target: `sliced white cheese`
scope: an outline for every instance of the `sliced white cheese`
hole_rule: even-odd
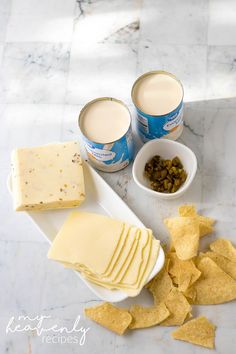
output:
[[[111,290],[114,289],[119,289],[123,291],[129,296],[133,297],[138,295],[141,291],[143,287],[146,283],[150,275],[152,270],[156,263],[159,252],[160,247],[160,243],[157,239],[153,239],[151,245],[151,250],[148,262],[148,264],[145,270],[145,273],[140,282],[135,286],[127,286],[121,283],[116,284],[108,283],[92,279],[82,272],[81,273],[85,278],[95,283],[96,284],[104,287]]]
[[[123,277],[118,281],[121,283],[127,285],[134,285],[134,286],[138,283],[140,279],[140,275],[141,271],[145,266],[148,261],[149,253],[151,249],[152,235],[153,234],[150,234],[148,229],[145,229],[141,231],[141,235],[136,253],[128,269],[125,273]]]
[[[115,283],[116,278],[121,274],[125,274],[124,273],[128,268],[132,260],[137,249],[140,235],[140,230],[135,227],[131,227],[131,229],[129,233],[129,237],[128,242],[125,249],[123,251],[118,261],[114,271],[111,275],[106,277],[102,276],[87,274],[89,273],[85,272],[83,273],[91,279],[89,280],[95,279],[93,280],[109,283]],[[78,268],[75,270],[79,270]]]
[[[137,288],[136,289],[128,288],[127,289],[126,293],[130,296],[136,296],[139,294],[143,287],[146,283],[156,263],[160,248],[160,241],[153,238],[152,243],[152,247],[148,263],[146,268],[145,273],[137,286]]]
[[[151,230],[143,228],[139,228],[105,216],[92,213],[73,211],[62,227],[55,239],[49,251],[48,257],[63,263],[65,267],[80,271],[85,278],[94,283],[109,289],[121,289],[130,296],[135,296],[140,292],[147,280],[156,262],[159,252],[160,242],[154,238]]]
[[[55,239],[48,253],[48,257],[57,261],[70,263],[75,265],[79,264],[83,265],[95,274],[102,274],[107,270],[109,266],[116,249],[119,239],[124,227],[124,223],[118,220],[113,219],[106,216],[92,213],[73,211],[68,217]]]
[[[125,226],[119,241],[119,243],[116,250],[113,258],[111,263],[110,264],[108,269],[105,274],[102,275],[105,276],[110,276],[112,272],[113,274],[114,269],[117,265],[117,263],[120,258],[124,252],[124,250],[127,245],[127,240],[130,239],[130,232],[131,226],[127,224],[125,224]]]

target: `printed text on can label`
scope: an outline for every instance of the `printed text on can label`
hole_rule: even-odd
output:
[[[182,101],[180,105],[174,111],[162,116],[154,116],[148,115],[144,113],[137,109],[137,123],[139,132],[144,140],[146,141],[157,138],[160,138],[168,134],[182,124],[183,124],[183,102]]]

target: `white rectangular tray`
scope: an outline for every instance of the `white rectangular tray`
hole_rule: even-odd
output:
[[[89,164],[84,161],[83,164],[85,181],[86,199],[77,209],[85,211],[95,212],[119,219],[123,220],[129,223],[140,227],[144,227],[143,223],[136,216],[123,201]],[[68,215],[72,209],[61,209],[59,210],[37,211],[27,213],[42,233],[43,235],[49,242],[51,244]],[[79,272],[75,272],[94,294],[104,301],[117,302],[124,300],[129,296],[120,290],[110,290],[97,285],[90,282],[81,276]],[[148,280],[154,277],[160,270],[164,263],[164,253],[161,246],[157,262]],[[11,193],[11,179],[9,176],[8,185],[9,190]]]

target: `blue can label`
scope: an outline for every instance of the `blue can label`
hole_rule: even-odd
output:
[[[179,126],[183,124],[183,100],[178,107],[173,111],[165,115],[159,116],[155,116],[149,115],[141,111],[137,107],[137,125],[138,131],[141,137],[144,142],[151,140],[151,139],[160,138],[169,134],[176,130]]]
[[[94,167],[100,170],[107,172],[114,172],[124,168],[130,163],[133,158],[134,154],[134,148],[132,136],[131,127],[130,127],[127,133],[121,138],[113,143],[103,144],[99,143],[95,143],[89,140],[84,136],[83,137],[89,160]]]

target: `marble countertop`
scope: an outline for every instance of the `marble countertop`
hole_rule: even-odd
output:
[[[131,86],[138,75],[152,69],[164,69],[174,73],[182,80],[185,90],[185,126],[180,141],[188,146],[197,154],[198,170],[194,183],[186,194],[178,200],[162,201],[148,196],[135,185],[131,175],[131,166],[117,173],[101,175],[146,225],[153,229],[158,238],[166,242],[167,235],[162,223],[164,217],[176,214],[178,204],[186,202],[195,203],[201,212],[217,219],[216,234],[225,236],[235,242],[236,228],[236,167],[235,160],[236,138],[236,2],[229,0],[118,0],[40,0],[0,0],[0,178],[1,182],[0,243],[0,354],[104,353],[115,354],[133,353],[168,354],[179,352],[183,354],[208,353],[209,350],[172,340],[170,336],[171,328],[156,327],[133,332],[123,337],[117,336],[91,322],[83,316],[83,307],[99,303],[97,299],[71,271],[47,260],[46,256],[48,245],[24,213],[13,213],[12,202],[6,187],[6,179],[9,173],[10,153],[14,147],[78,139],[77,116],[83,104],[94,97],[103,96],[113,96],[124,100],[133,111],[130,95]],[[21,315],[27,316],[46,315],[62,326],[72,326],[76,317],[81,314],[81,325],[90,328],[83,346],[74,343],[56,344],[43,343],[34,331],[6,334],[6,325],[11,317]],[[236,335],[235,302],[217,306],[193,307],[193,315],[204,314],[217,325],[215,353],[235,354]],[[151,304],[151,298],[145,291],[134,301],[143,304]],[[205,247],[216,235],[212,235],[203,240]],[[141,145],[139,138],[135,136],[137,150]]]

